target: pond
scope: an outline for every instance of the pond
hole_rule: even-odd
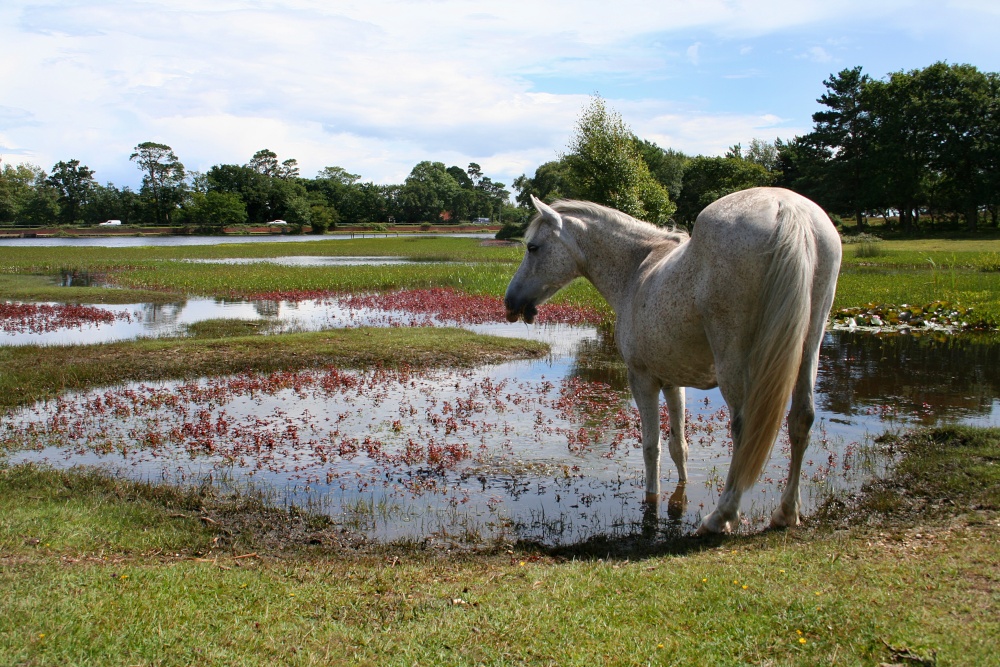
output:
[[[263,235],[216,236],[116,236],[72,237],[16,238],[0,238],[0,246],[23,247],[51,247],[58,246],[81,247],[120,247],[205,245],[259,243],[287,243],[332,240],[344,240],[362,237],[361,232],[354,234],[301,235],[285,234]],[[392,233],[392,237],[418,236],[423,237],[441,236],[486,239],[492,239],[495,235],[491,233],[448,233],[396,234]],[[368,237],[383,237],[387,234],[367,232]]]
[[[545,360],[517,361],[466,371],[399,372],[323,370],[119,386],[68,395],[13,413],[2,435],[13,461],[46,461],[54,465],[93,464],[124,470],[137,477],[187,483],[210,478],[217,484],[266,488],[277,501],[327,512],[339,525],[378,540],[431,539],[458,544],[501,538],[567,545],[598,535],[617,536],[649,529],[651,517],[644,513],[641,451],[638,447],[638,417],[626,388],[625,373],[608,331],[588,325],[526,325],[489,322],[462,326],[483,332],[549,341],[553,350]],[[1000,379],[1000,348],[993,336],[890,335],[836,331],[825,336],[817,386],[818,419],[803,471],[803,499],[807,513],[832,492],[855,489],[890,462],[870,437],[888,430],[953,421],[996,424]],[[214,317],[267,318],[287,329],[448,324],[447,318],[348,304],[341,301],[257,302],[194,299],[166,306],[143,304],[105,308],[128,317],[57,331],[11,334],[1,343],[101,341],[181,332],[187,323]],[[653,524],[661,531],[689,533],[715,504],[729,464],[728,414],[718,391],[687,390],[690,480],[681,486],[666,455],[662,473],[665,502]],[[788,439],[782,434],[760,482],[744,497],[742,530],[761,529],[779,497],[787,465]]]

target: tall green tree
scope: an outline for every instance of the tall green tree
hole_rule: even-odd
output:
[[[573,188],[579,197],[609,206],[656,224],[665,224],[676,209],[665,187],[653,178],[631,131],[618,113],[608,109],[603,99],[596,95],[581,114],[565,155]]]
[[[637,146],[653,177],[666,188],[671,200],[676,202],[680,196],[683,184],[683,175],[686,165],[690,158],[682,152],[672,149],[664,149],[649,140],[637,140]]]
[[[745,149],[741,144],[736,144],[729,149],[725,156],[748,161],[760,165],[768,172],[775,173],[779,171],[779,161],[778,146],[780,139],[772,143],[758,138],[753,138]]]
[[[223,164],[211,167],[206,174],[210,191],[235,194],[239,196],[245,206],[248,223],[258,225],[273,220],[271,198],[271,179],[250,167],[241,165]]]
[[[247,211],[244,203],[238,194],[228,192],[210,191],[206,193],[198,192],[192,193],[190,203],[184,208],[184,219],[186,223],[195,226],[201,233],[220,233],[225,227],[242,224],[247,221]]]
[[[677,204],[676,218],[685,225],[693,224],[698,214],[709,204],[730,193],[753,187],[761,187],[771,185],[775,177],[760,164],[733,157],[712,157],[698,156],[689,160],[685,169],[683,190]]]
[[[306,189],[311,193],[321,198],[329,214],[329,223],[326,228],[334,227],[337,223],[354,224],[371,221],[366,217],[367,213],[363,211],[361,190],[359,186],[360,175],[351,173],[339,166],[328,166],[321,170],[315,178],[305,183]],[[327,220],[327,213],[319,213],[320,217],[319,225],[313,224],[314,232]],[[312,205],[316,207],[318,200],[311,198]]]
[[[832,75],[823,82],[828,89],[817,101],[828,109],[813,114],[814,130],[806,137],[819,149],[831,149],[832,156],[827,168],[832,172],[830,181],[838,186],[827,193],[823,204],[828,208],[852,211],[859,229],[864,226],[864,215],[873,198],[873,191],[876,186],[872,151],[873,123],[869,107],[864,102],[864,90],[870,79],[859,66]]]
[[[60,211],[60,220],[66,224],[76,224],[82,220],[82,208],[88,201],[97,184],[93,176],[95,172],[75,159],[67,162],[61,161],[55,164],[47,180],[48,184],[58,193],[58,200]]]
[[[921,207],[927,203],[928,171],[930,143],[927,134],[928,127],[920,109],[914,78],[911,74],[899,72],[891,75],[888,81],[871,81],[866,85],[865,97],[873,118],[873,150],[876,190],[874,204],[881,209],[896,209],[902,229],[909,231],[915,228]]]
[[[513,187],[518,193],[516,199],[519,205],[524,208],[533,210],[530,196],[535,196],[541,200],[551,202],[557,199],[577,197],[570,181],[571,177],[568,163],[564,160],[557,160],[544,163],[536,168],[534,176],[530,178],[523,174],[513,180]]]
[[[969,231],[977,230],[980,205],[985,204],[990,194],[987,189],[991,183],[996,144],[1000,138],[996,130],[1000,108],[996,75],[987,75],[971,65],[951,65],[940,62],[911,73],[921,116],[925,124],[924,137],[929,150],[929,166],[943,176],[942,186],[952,202],[952,206],[963,214]]]
[[[45,172],[39,167],[28,164],[3,164],[0,168],[0,224],[11,224],[21,221],[22,214],[26,211],[35,194],[35,186],[46,178]]]
[[[445,212],[452,215],[461,190],[459,185],[447,170],[444,164],[440,162],[422,161],[414,167],[404,183],[400,195],[403,217],[410,222],[438,222],[441,218],[441,214]]]
[[[258,151],[254,154],[246,166],[265,176],[276,178],[289,179],[299,177],[299,169],[297,160],[293,158],[287,159],[279,163],[277,153],[265,148]]]
[[[154,142],[144,142],[136,146],[130,158],[143,173],[142,186],[140,194],[150,207],[152,221],[158,225],[170,225],[175,211],[183,200],[185,192],[185,168],[174,153],[170,146]]]

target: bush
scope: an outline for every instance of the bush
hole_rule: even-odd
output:
[[[496,233],[495,238],[499,240],[505,240],[524,237],[523,236],[526,229],[526,225],[522,223],[509,222],[505,222],[498,232]]]
[[[883,256],[887,254],[886,250],[882,247],[881,243],[877,241],[864,241],[856,245],[855,253],[855,257],[860,258],[873,258]]]

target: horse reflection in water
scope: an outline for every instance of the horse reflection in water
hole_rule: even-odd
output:
[[[813,395],[820,345],[834,295],[841,257],[841,242],[831,220],[816,204],[786,189],[756,188],[731,194],[710,205],[697,217],[692,234],[659,228],[606,207],[586,202],[561,201],[549,206],[533,198],[538,213],[525,234],[526,253],[505,294],[507,320],[533,322],[538,306],[579,275],[591,281],[616,313],[616,341],[628,369],[629,383],[641,420],[647,504],[657,505],[660,500],[660,448],[659,393],[663,395],[670,413],[669,451],[682,483],[687,479],[687,444],[684,438],[684,386],[706,389],[718,386],[730,409],[733,457],[718,505],[702,522],[698,533],[730,532],[738,523],[741,496],[757,479],[770,454],[791,396],[788,418],[791,458],[787,483],[770,522],[775,528],[799,524],[799,475],[815,412]]]

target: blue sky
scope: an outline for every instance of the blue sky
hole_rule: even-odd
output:
[[[718,155],[733,143],[792,136],[808,132],[828,75],[860,64],[874,78],[939,62],[970,63],[985,71],[1000,71],[1000,3],[995,0],[719,0],[511,1],[493,4],[467,0],[267,0],[3,0],[0,9],[0,160],[12,164],[26,161],[48,170],[59,160],[78,159],[95,170],[98,181],[137,187],[141,174],[127,158],[140,141],[168,143],[188,169],[204,171],[216,163],[246,163],[256,150],[269,147],[282,159],[297,158],[305,177],[334,164],[378,183],[402,182],[418,160],[434,160],[463,167],[477,161],[488,175],[506,183],[564,152],[579,112],[598,92],[639,136],[690,154]]]

